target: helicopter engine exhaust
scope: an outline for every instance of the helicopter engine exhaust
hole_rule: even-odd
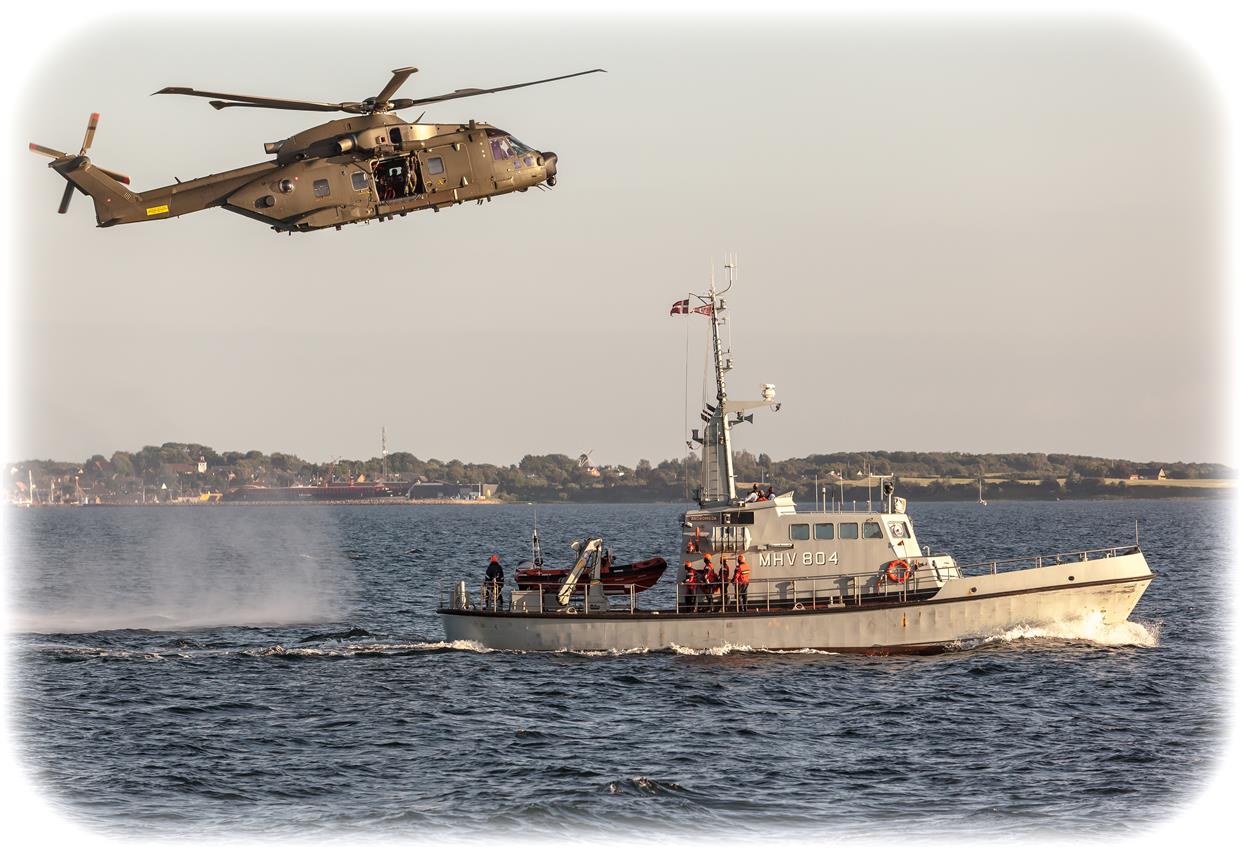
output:
[[[344,154],[357,148],[357,139],[355,135],[347,135],[339,137],[335,140],[336,150],[337,154]]]
[[[264,151],[269,154],[277,154],[283,147],[287,140],[288,139],[275,142],[269,142],[264,144]]]

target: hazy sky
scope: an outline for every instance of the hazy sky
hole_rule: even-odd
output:
[[[132,175],[139,190],[265,160],[261,145],[322,122],[314,113],[212,109],[201,99],[147,96],[167,84],[322,101],[373,96],[397,66],[419,66],[402,97],[505,84],[603,66],[609,73],[431,107],[426,121],[486,120],[561,158],[559,187],[389,222],[288,237],[220,209],[163,222],[96,230],[90,201],[79,194],[67,216],[54,214],[64,183],[23,147],[8,145],[9,190],[22,198],[7,331],[17,346],[8,387],[9,458],[77,458],[168,441],[198,441],[222,450],[290,451],[309,459],[374,456],[385,424],[391,448],[430,457],[513,463],[526,453],[593,451],[596,463],[662,459],[684,453],[685,327],[691,328],[690,396],[699,401],[705,319],[668,317],[671,302],[703,287],[726,251],[739,254],[740,279],[732,294],[733,397],[755,396],[760,382],[776,383],[783,410],[737,432],[737,446],[782,457],[840,450],[1046,451],[1161,460],[1236,461],[1228,452],[1219,229],[1222,147],[1216,101],[1193,56],[1156,29],[1117,19],[730,19],[426,19],[385,14],[352,20],[357,49],[342,47],[340,19],[289,22],[138,18],[96,27],[47,48],[17,106],[30,141],[76,150],[91,110],[103,113],[92,160]]]

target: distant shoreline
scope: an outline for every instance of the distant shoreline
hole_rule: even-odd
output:
[[[182,502],[106,503],[79,504],[69,503],[24,505],[8,503],[9,508],[96,508],[243,507],[384,506],[493,506],[530,504],[541,505],[645,505],[664,504],[691,507],[695,502],[663,499],[588,499],[568,500],[434,499],[370,498],[365,499],[331,500]],[[993,505],[1007,503],[1069,501],[1225,500],[1235,495],[1234,486],[1194,487],[1162,487],[1149,485],[1128,488],[1121,492],[1116,492],[1048,497],[1043,493],[1034,492],[1012,496],[1008,494],[986,497],[987,503]],[[906,487],[899,492],[913,504],[925,503],[974,502],[977,494],[966,496],[938,493],[931,495],[912,492]],[[846,508],[867,502],[865,497],[843,499]],[[798,507],[813,506],[813,499],[798,499]],[[877,493],[873,500],[878,501]]]

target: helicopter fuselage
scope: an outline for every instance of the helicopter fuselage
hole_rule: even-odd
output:
[[[409,123],[394,115],[382,112],[348,117],[322,124],[264,147],[274,160],[138,193],[130,191],[82,155],[58,158],[49,165],[94,200],[99,227],[177,217],[217,206],[267,224],[279,232],[305,232],[371,220],[384,220],[422,209],[438,209],[556,182],[557,155],[528,148],[509,133],[484,123],[450,124]]]

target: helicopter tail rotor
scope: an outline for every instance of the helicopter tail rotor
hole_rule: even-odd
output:
[[[49,166],[65,177],[67,182],[57,212],[62,215],[67,212],[75,190],[90,194],[77,181],[69,176],[89,166],[117,183],[130,184],[130,178],[124,174],[93,165],[86,155],[92,144],[99,121],[99,113],[92,113],[89,119],[82,145],[79,152],[75,155],[34,143],[29,143],[29,149],[33,152],[53,159]]]
[[[29,143],[29,150],[56,160],[50,165],[60,172],[62,171],[57,166],[69,165],[68,170],[75,170],[85,164],[90,164],[86,154],[92,144],[99,120],[99,113],[91,113],[81,148],[76,156],[34,143]],[[72,181],[67,181],[58,210],[58,214],[65,214],[69,207],[75,189],[87,193]],[[130,178],[124,174],[95,166],[100,171],[119,183],[130,184]]]

